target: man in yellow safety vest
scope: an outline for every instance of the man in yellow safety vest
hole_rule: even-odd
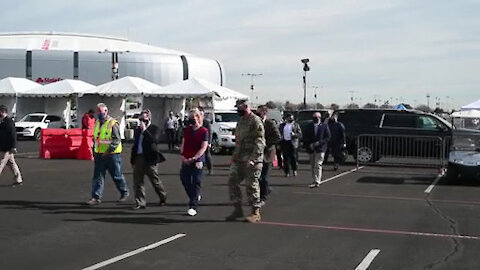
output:
[[[97,114],[98,120],[95,125],[94,132],[94,173],[92,181],[92,190],[91,199],[86,203],[89,205],[100,205],[103,192],[105,176],[107,169],[115,184],[121,195],[118,202],[122,202],[126,200],[129,195],[128,187],[122,172],[122,160],[121,156],[122,148],[120,132],[119,126],[117,121],[108,115],[108,107],[103,103],[99,103],[97,106]]]

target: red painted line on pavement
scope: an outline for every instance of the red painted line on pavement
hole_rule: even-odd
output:
[[[334,230],[347,231],[361,232],[378,233],[389,234],[404,235],[423,236],[428,237],[451,238],[463,239],[472,240],[480,240],[480,237],[476,236],[459,235],[447,234],[431,233],[425,232],[401,231],[395,230],[377,229],[361,228],[352,227],[332,226],[321,225],[301,224],[288,223],[276,222],[271,222],[261,221],[256,224],[265,225],[269,225],[289,227],[309,228]]]
[[[426,199],[424,198],[407,197],[385,196],[360,195],[352,194],[330,193],[314,192],[316,193],[310,192],[292,192],[296,194],[317,195],[335,196],[344,197],[362,198],[375,199],[382,199],[403,200],[416,201],[420,201],[424,202]],[[429,201],[433,202],[446,203],[467,204],[476,205],[480,205],[480,201],[475,201],[453,200],[446,200],[432,199],[428,199]]]

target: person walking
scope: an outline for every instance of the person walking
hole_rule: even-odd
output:
[[[180,171],[180,177],[185,190],[189,198],[189,208],[187,211],[188,216],[195,216],[197,213],[198,202],[200,193],[201,182],[203,175],[203,166],[205,162],[205,152],[208,146],[208,130],[202,126],[203,122],[202,113],[196,108],[189,111],[189,119],[191,124],[185,127],[184,132],[184,136],[181,145],[181,155],[182,163]]]
[[[82,129],[91,129],[93,130],[95,126],[95,112],[93,109],[89,109],[89,111],[84,114],[82,118]]]
[[[208,132],[208,146],[205,152],[205,164],[207,168],[208,172],[209,175],[213,175],[213,168],[211,152],[212,134],[212,126],[210,120],[205,117],[205,113],[201,108],[200,110],[202,114],[203,121],[202,126],[206,128]]]
[[[15,127],[14,122],[8,115],[8,109],[5,105],[0,105],[0,175],[6,166],[11,170],[14,176],[14,181],[12,186],[18,186],[23,184],[23,181],[20,170],[15,160],[14,155],[16,152],[17,136]]]
[[[299,142],[302,137],[302,132],[300,126],[295,122],[292,114],[287,114],[286,118],[286,122],[282,123],[279,127],[281,138],[280,144],[282,149],[283,159],[284,165],[283,166],[285,174],[288,178],[293,172],[293,176],[297,176],[298,152]]]
[[[167,136],[168,148],[171,151],[175,150],[176,138],[176,131],[178,127],[178,121],[174,116],[173,112],[169,112],[169,116],[166,120],[165,125],[165,131]]]
[[[96,205],[100,204],[103,193],[105,176],[107,169],[120,193],[120,198],[117,202],[122,202],[126,200],[129,195],[129,191],[122,170],[122,148],[119,125],[117,121],[108,115],[108,107],[103,103],[99,103],[97,106],[97,114],[98,120],[95,125],[94,132],[94,174],[92,180],[92,188],[91,199],[86,203],[89,205]]]
[[[307,152],[310,156],[311,170],[312,168],[313,183],[308,187],[313,188],[319,187],[321,183],[322,175],[322,167],[325,155],[327,148],[328,142],[331,136],[330,131],[327,124],[322,124],[321,119],[321,115],[318,111],[313,114],[313,122],[308,124],[305,129],[304,140],[305,147]]]
[[[164,160],[163,155],[158,152],[159,134],[159,128],[151,122],[151,111],[147,109],[142,111],[140,118],[140,123],[135,131],[134,138],[134,143],[132,149],[130,162],[133,168],[135,203],[136,203],[132,210],[142,209],[146,208],[145,190],[144,181],[144,176],[147,175],[152,185],[160,200],[159,205],[162,206],[166,204],[167,194],[161,181],[159,175],[157,168],[158,163]]]
[[[248,197],[251,208],[251,214],[244,219],[252,224],[261,220],[260,211],[261,204],[259,183],[262,167],[265,144],[265,133],[262,121],[259,117],[252,113],[250,107],[244,99],[237,101],[237,111],[240,116],[235,133],[236,139],[236,144],[232,156],[232,163],[230,169],[230,176],[228,181],[230,198],[233,203],[234,209],[232,213],[226,217],[226,221],[233,221],[244,217],[242,206],[242,195],[240,187],[240,183],[246,179],[246,193]]]
[[[328,150],[325,157],[325,161],[327,161],[329,153],[332,155],[334,160],[333,165],[333,169],[334,171],[338,170],[340,164],[345,161],[342,155],[342,149],[345,149],[346,146],[345,127],[342,123],[338,121],[338,114],[334,113],[328,120],[328,126],[331,133],[331,138],[328,144]]]
[[[279,130],[273,120],[267,118],[268,109],[266,105],[262,105],[257,108],[256,113],[261,119],[264,125],[265,133],[265,137],[266,145],[264,151],[263,164],[259,183],[260,187],[260,194],[261,204],[264,205],[266,201],[268,196],[271,192],[268,181],[268,175],[274,158],[276,154],[276,146],[280,141],[281,138]]]

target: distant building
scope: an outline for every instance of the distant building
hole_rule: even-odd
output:
[[[223,67],[218,61],[193,55],[175,50],[165,49],[120,38],[81,34],[63,33],[30,32],[26,33],[6,33],[0,34],[0,79],[7,77],[24,77],[42,84],[50,83],[64,79],[78,79],[96,85],[111,81],[113,76],[137,76],[163,86],[193,77],[203,79],[222,86],[225,84],[225,79]]]

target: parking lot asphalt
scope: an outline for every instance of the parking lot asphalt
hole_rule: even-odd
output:
[[[224,218],[232,210],[228,197],[229,155],[214,156],[215,175],[204,177],[200,207],[196,217],[186,216],[187,200],[178,175],[180,163],[178,153],[166,154],[167,161],[159,165],[160,174],[168,193],[167,206],[156,206],[158,200],[150,185],[146,183],[148,207],[141,211],[132,211],[133,199],[125,203],[115,203],[119,196],[109,176],[106,181],[103,203],[95,208],[83,204],[89,197],[93,165],[90,161],[38,159],[38,142],[20,141],[17,159],[24,178],[24,186],[11,187],[11,174],[7,169],[0,177],[0,269],[238,269],[476,269],[480,269],[480,260],[477,254],[480,247],[480,185],[474,181],[466,181],[458,185],[447,185],[443,178],[437,179],[437,170],[427,169],[362,167],[358,171],[353,163],[342,166],[339,171],[333,171],[330,164],[325,165],[323,180],[329,180],[316,189],[308,189],[311,177],[306,154],[300,153],[299,176],[286,178],[279,169],[272,170],[270,180],[273,192],[262,212],[262,222],[255,224],[240,222],[225,222]],[[128,184],[132,187],[132,170],[128,162],[129,144],[124,146],[124,171]],[[173,236],[179,237],[167,243],[159,242]],[[99,268],[89,267],[103,262],[105,266]],[[159,245],[146,247],[155,243]]]

